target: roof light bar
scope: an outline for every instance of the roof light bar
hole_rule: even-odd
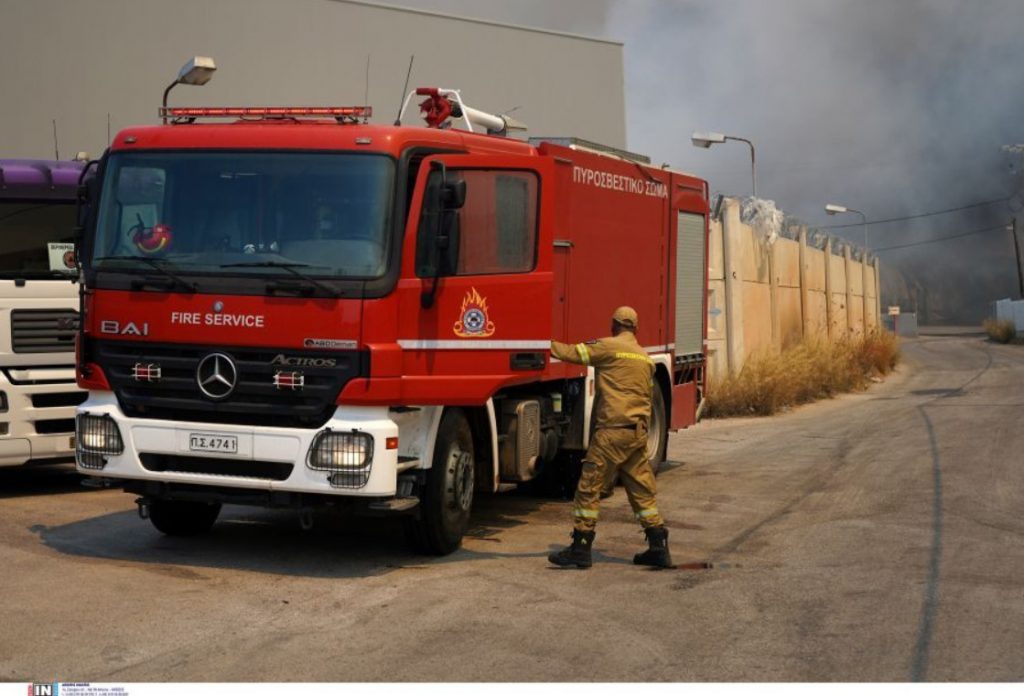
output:
[[[372,114],[372,106],[359,106],[331,107],[324,107],[177,107],[162,109],[162,115],[172,118],[192,118],[288,116],[322,116],[338,118],[369,118]]]

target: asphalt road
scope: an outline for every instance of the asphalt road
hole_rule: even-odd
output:
[[[905,345],[906,362],[897,375],[867,391],[770,418],[706,422],[671,439],[671,465],[660,477],[660,506],[668,518],[677,571],[648,571],[629,563],[643,541],[621,489],[606,503],[598,531],[596,565],[591,571],[550,569],[545,554],[568,539],[570,502],[513,494],[480,500],[474,528],[461,551],[447,558],[426,560],[409,555],[394,523],[318,518],[314,531],[303,532],[292,515],[230,507],[211,535],[194,541],[165,538],[136,516],[130,494],[80,489],[75,474],[52,470],[0,471],[0,681],[59,680],[117,681],[584,680],[991,681],[1024,679],[1024,486],[1022,408],[1024,404],[1024,347],[991,345],[975,335],[922,337]]]

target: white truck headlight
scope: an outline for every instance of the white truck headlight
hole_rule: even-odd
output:
[[[349,471],[366,467],[371,463],[373,452],[373,439],[369,434],[357,431],[341,432],[326,430],[317,434],[310,448],[307,463],[311,469],[334,472],[341,471]]]
[[[76,418],[76,453],[79,465],[84,468],[93,469],[102,469],[106,463],[105,456],[114,455],[120,455],[124,450],[123,442],[117,425],[109,415],[98,416],[87,414],[78,414]]]

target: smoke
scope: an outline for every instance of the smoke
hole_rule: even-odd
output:
[[[865,242],[858,215],[827,218],[821,207],[831,201],[863,211],[869,220],[896,217],[1008,197],[1021,182],[1009,175],[1010,156],[1001,146],[1024,140],[1024,73],[1017,69],[1024,5],[1015,0],[972,3],[949,0],[904,0],[898,3],[720,0],[714,3],[616,2],[609,20],[610,33],[625,38],[630,148],[652,153],[710,180],[713,189],[738,195],[750,193],[749,151],[743,143],[729,143],[706,150],[692,149],[687,138],[692,130],[714,130],[750,138],[757,146],[759,195],[775,200],[786,213],[816,224],[854,224],[834,231],[859,245]],[[1011,238],[998,227],[1011,217],[1009,206],[1001,204],[954,214],[868,227],[868,247],[877,248],[920,242],[986,228],[998,229],[949,241],[880,253],[891,277],[927,292],[930,313],[935,320],[977,321],[991,300],[1016,290]],[[891,299],[914,302],[906,295]]]
[[[756,144],[758,193],[791,216],[815,225],[851,224],[831,231],[861,246],[865,237],[857,215],[826,217],[822,206],[830,201],[863,211],[870,220],[904,216],[1008,197],[1020,191],[1021,182],[1010,169],[1020,167],[1022,155],[1003,151],[1002,145],[1024,141],[1024,72],[1019,67],[1024,6],[1019,0],[903,0],[896,2],[793,0],[623,0],[493,3],[464,0],[406,0],[405,5],[620,40],[625,43],[628,148],[708,179],[714,191],[746,197],[751,191],[749,150],[745,144],[731,142],[704,150],[689,145],[691,131],[717,131],[749,138]],[[922,242],[988,228],[998,229],[949,241],[880,252],[890,302],[926,304],[932,320],[978,321],[991,300],[1017,293],[1011,237],[1001,229],[1013,212],[1006,203],[956,213],[868,227],[867,246],[876,249]]]

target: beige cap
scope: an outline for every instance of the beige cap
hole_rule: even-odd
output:
[[[621,306],[615,310],[612,316],[613,321],[627,328],[636,329],[638,325],[638,317],[637,313],[633,308],[626,306]]]

